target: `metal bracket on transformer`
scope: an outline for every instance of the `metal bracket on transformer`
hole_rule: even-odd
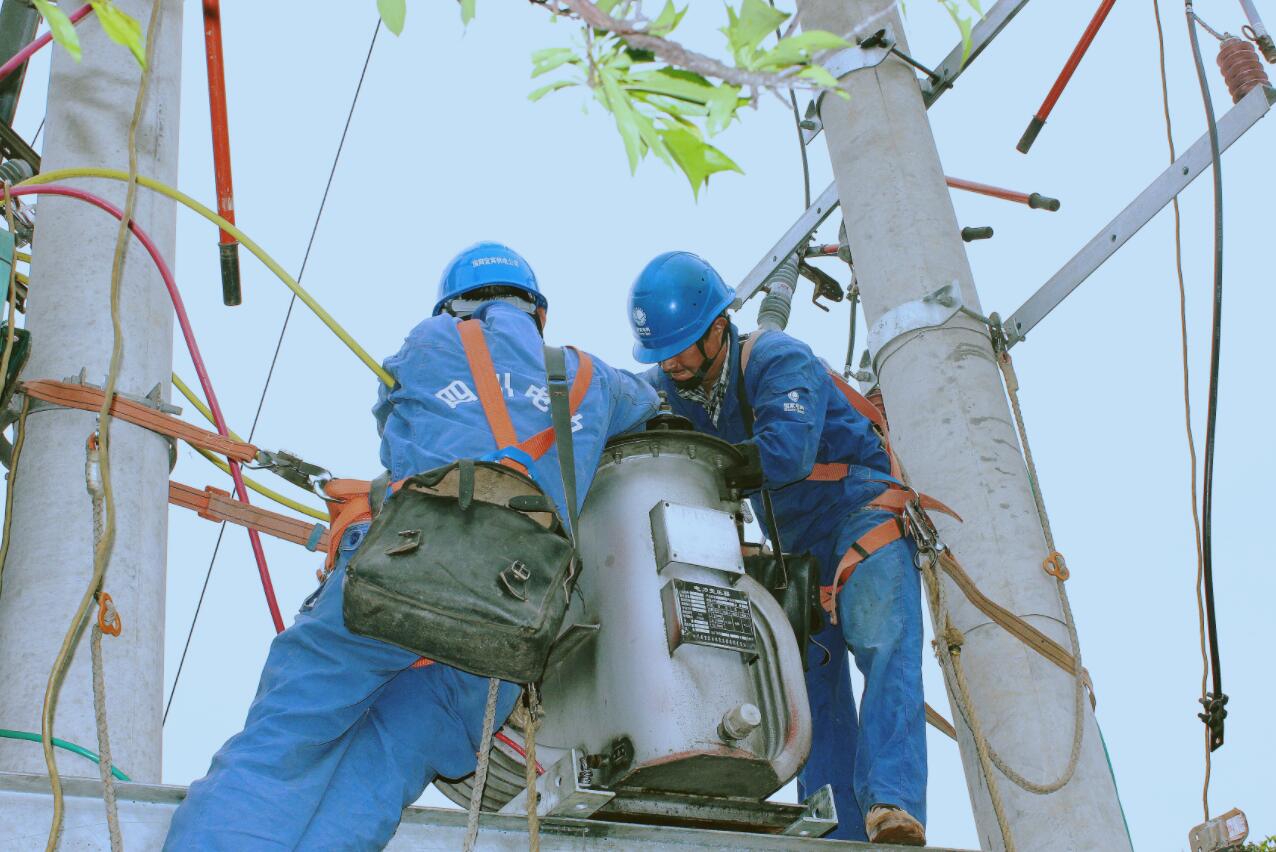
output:
[[[964,305],[958,281],[954,281],[918,299],[901,304],[883,314],[870,328],[868,334],[868,351],[871,355],[874,373],[880,370],[879,357],[887,345],[902,335],[914,331],[941,327],[959,313],[965,314],[985,325],[991,324],[989,319]]]
[[[615,798],[615,792],[591,787],[594,773],[588,767],[581,751],[573,748],[558,761],[548,768],[537,780],[537,813],[542,817],[554,816],[584,818],[591,816]],[[523,815],[527,813],[528,790],[524,790],[501,809],[500,814]]]
[[[823,836],[837,827],[838,819],[831,785],[824,785],[801,803],[805,809],[801,817],[783,830],[782,835],[816,838]]]
[[[888,24],[870,35],[856,38],[857,44],[833,54],[820,64],[838,81],[855,71],[876,67],[888,57],[897,43],[893,28]],[[822,130],[820,107],[827,92],[820,92],[808,105],[805,116],[800,125],[804,144],[809,144]]]

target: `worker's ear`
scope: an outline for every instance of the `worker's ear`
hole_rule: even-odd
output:
[[[547,320],[547,310],[544,308],[537,308],[536,315],[543,337],[544,330]]]

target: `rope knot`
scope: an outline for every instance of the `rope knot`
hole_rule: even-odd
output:
[[[109,594],[102,592],[98,596],[99,609],[97,621],[98,629],[104,634],[119,636],[122,631],[122,620]]]
[[[1048,574],[1054,577],[1061,582],[1068,580],[1070,576],[1070,571],[1067,566],[1065,558],[1061,552],[1054,550],[1043,561],[1042,566],[1043,570]]]
[[[964,633],[959,629],[954,626],[950,625],[943,631],[943,639],[950,653],[959,652],[964,642]]]

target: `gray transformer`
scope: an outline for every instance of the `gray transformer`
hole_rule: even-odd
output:
[[[608,444],[579,520],[580,573],[565,625],[542,682],[544,715],[537,734],[537,762],[547,768],[570,762],[573,779],[605,794],[703,797],[760,802],[792,779],[806,760],[811,743],[811,723],[800,653],[783,610],[767,590],[744,573],[737,524],[739,496],[726,488],[722,470],[738,460],[737,452],[725,442],[689,431],[669,430],[624,435]],[[496,738],[484,801],[485,810],[499,810],[524,790],[522,717],[518,711]],[[458,804],[467,804],[472,778],[437,785]],[[602,808],[604,798],[574,806],[582,816]]]

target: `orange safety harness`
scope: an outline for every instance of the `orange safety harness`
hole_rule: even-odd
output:
[[[556,435],[551,425],[523,441],[518,440],[480,323],[473,320],[464,320],[457,327],[475,387],[475,391],[499,451],[514,448],[524,453],[534,461],[543,457],[554,444]],[[329,541],[339,542],[350,524],[371,520],[373,514],[369,499],[370,482],[365,480],[334,479],[325,484],[324,489],[329,497],[330,530]],[[574,417],[587,394],[593,375],[593,364],[589,354],[578,351],[578,368],[569,392],[569,411]],[[528,475],[527,467],[512,457],[501,458],[500,463]],[[336,557],[336,547],[331,547],[321,577],[332,570]],[[397,490],[400,482],[390,483],[391,490]]]
[[[937,500],[901,484],[902,472],[897,458],[890,444],[888,425],[883,411],[832,370],[827,370],[831,381],[855,410],[870,421],[881,439],[883,447],[890,461],[892,479],[869,480],[887,485],[887,490],[863,507],[889,512],[894,516],[875,526],[853,543],[839,561],[832,584],[820,588],[821,607],[828,613],[832,624],[837,624],[837,596],[848,581],[859,564],[877,551],[896,541],[911,535],[905,511],[910,504],[944,513],[960,521],[960,517],[953,510]],[[850,467],[847,463],[815,463],[806,481],[825,482],[841,481],[849,475]],[[753,347],[766,329],[751,334],[741,346],[740,378],[741,382]]]

